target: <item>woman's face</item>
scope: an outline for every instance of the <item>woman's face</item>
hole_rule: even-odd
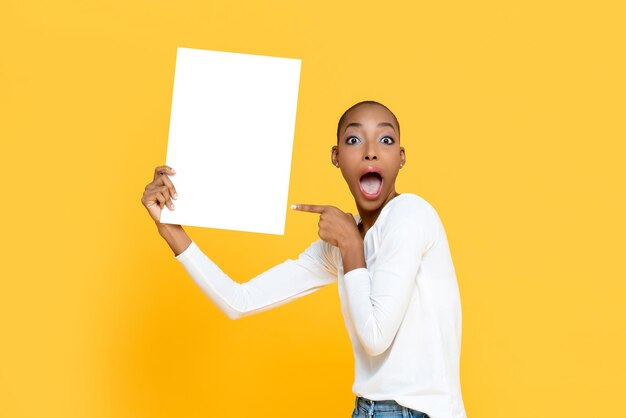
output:
[[[383,107],[373,104],[364,104],[350,111],[340,129],[338,145],[333,147],[332,162],[340,168],[343,176],[354,198],[359,210],[374,211],[380,208],[396,196],[395,181],[399,170],[405,161],[405,153],[399,142],[398,127],[391,113]]]

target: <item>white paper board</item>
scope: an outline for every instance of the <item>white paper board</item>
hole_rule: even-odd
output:
[[[285,222],[301,62],[297,59],[183,48],[178,48],[177,55],[166,163],[177,171],[171,177],[179,196],[174,202],[176,209],[172,211],[164,207],[159,221],[166,223],[283,235]]]

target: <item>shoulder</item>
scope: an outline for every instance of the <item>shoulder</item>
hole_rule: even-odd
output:
[[[438,215],[433,206],[424,198],[412,193],[404,193],[389,201],[385,207],[383,216],[378,231],[381,241],[391,243],[389,248],[403,249],[409,251],[417,245],[421,251],[425,251],[435,243],[440,235],[441,227]]]
[[[437,235],[440,228],[440,220],[434,207],[426,200],[422,197],[411,193],[406,193],[398,196],[388,203],[389,206],[381,223],[381,233],[385,236],[390,234],[394,236],[398,234],[405,235],[416,235],[424,237],[424,239],[433,240]]]
[[[433,221],[433,215],[436,216],[436,211],[430,203],[422,197],[416,194],[410,193],[404,193],[391,200],[388,204],[389,206],[385,219],[386,223],[403,222],[409,220],[425,222]]]

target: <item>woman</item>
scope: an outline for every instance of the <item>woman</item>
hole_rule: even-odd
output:
[[[175,173],[169,166],[157,167],[153,181],[146,188],[142,201],[157,224],[158,229],[188,273],[220,309],[233,319],[263,311],[301,297],[331,283],[338,282],[342,311],[355,355],[355,379],[352,389],[356,396],[353,417],[396,417],[464,418],[465,414],[459,379],[461,331],[461,305],[456,277],[445,232],[435,208],[416,194],[395,192],[395,180],[406,159],[404,148],[400,146],[400,127],[396,117],[388,108],[378,102],[366,101],[353,105],[340,118],[337,131],[337,145],[332,148],[331,161],[339,168],[354,198],[359,214],[354,216],[332,206],[308,205],[293,205],[293,209],[320,213],[319,239],[294,260],[288,260],[242,284],[233,281],[199,249],[180,226],[159,223],[160,210],[165,206],[174,211],[175,188],[168,176]]]

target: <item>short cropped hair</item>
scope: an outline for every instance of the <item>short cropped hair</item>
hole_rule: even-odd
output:
[[[348,113],[352,110],[362,105],[368,104],[381,106],[391,113],[394,120],[398,129],[398,137],[400,134],[400,125],[398,120],[393,112],[386,106],[379,102],[371,100],[366,100],[357,103],[353,105],[344,112],[340,118],[337,127],[337,142],[339,142],[340,130],[343,123],[344,123]]]

